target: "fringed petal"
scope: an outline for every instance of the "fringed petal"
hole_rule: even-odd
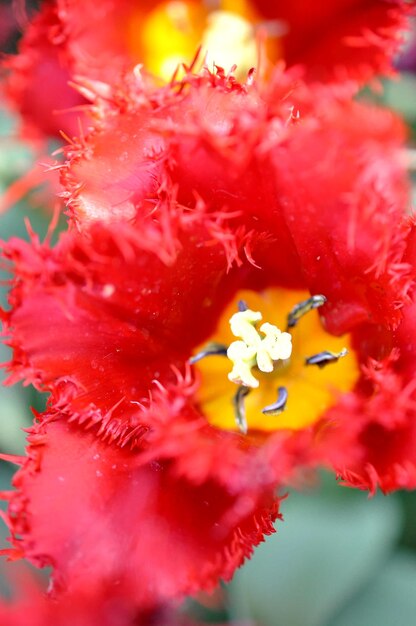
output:
[[[144,40],[149,37],[149,25],[144,35],[147,18],[159,3],[153,2],[141,2],[139,7],[131,0],[110,0],[103,6],[90,0],[81,3],[70,0],[58,0],[44,4],[27,29],[20,45],[19,54],[6,62],[10,69],[9,92],[25,120],[25,133],[56,135],[62,130],[70,136],[77,132],[77,120],[83,117],[82,106],[86,101],[67,83],[80,77],[117,85],[125,72],[130,71],[140,63],[146,64],[153,53]],[[307,81],[336,83],[355,89],[378,74],[391,74],[393,59],[401,44],[407,16],[411,10],[410,4],[402,0],[340,1],[321,0],[312,6],[304,0],[268,3],[263,0],[254,0],[252,11],[242,17],[250,19],[256,14],[253,26],[261,28],[266,34],[269,30],[273,40],[278,32],[278,46],[287,67],[300,65]],[[194,7],[202,24],[207,16],[206,6]],[[201,33],[192,31],[192,39],[197,47]],[[173,48],[170,53],[174,58],[180,53]]]
[[[287,30],[282,39],[283,55],[289,67],[298,64],[303,66],[307,80],[345,83],[349,81],[361,84],[380,74],[389,75],[393,70],[393,59],[403,42],[403,34],[408,26],[406,19],[411,9],[410,4],[399,0],[336,0],[320,0],[312,4],[307,0],[282,1],[271,3],[266,0],[254,0],[255,7],[269,20],[279,20],[286,26]]]
[[[400,308],[410,300],[408,294],[414,272],[409,264],[402,262],[408,228],[404,212],[409,203],[407,182],[401,152],[404,133],[400,122],[388,112],[356,104],[327,102],[323,100],[318,105],[316,115],[299,124],[288,140],[275,148],[272,153],[282,210],[297,250],[307,284],[311,292],[324,293],[328,299],[328,305],[323,312],[327,328],[335,334],[342,334],[361,321],[397,326],[401,318]]]
[[[203,589],[212,589],[220,578],[227,580],[265,535],[273,531],[272,521],[277,517],[277,503],[272,491],[266,491],[251,505],[245,500],[233,525],[223,523],[228,510],[235,506],[235,496],[213,479],[197,485],[173,474],[168,462],[143,463],[140,453],[105,444],[92,432],[80,432],[63,421],[45,417],[43,425],[33,429],[29,438],[28,459],[13,481],[17,491],[9,504],[13,541],[31,562],[39,566],[52,565],[55,592],[63,589],[70,593],[89,585],[105,585],[111,591],[133,596],[138,605],[151,607],[161,599],[174,598]]]
[[[174,379],[172,367],[185,362],[194,346],[212,331],[218,312],[233,294],[238,275],[228,269],[227,250],[218,239],[219,223],[212,232],[208,230],[213,222],[203,214],[190,220],[179,213],[173,213],[161,224],[151,219],[139,226],[119,223],[116,229],[98,223],[81,234],[74,232],[65,234],[54,251],[34,239],[32,244],[13,239],[6,247],[5,253],[15,263],[16,277],[10,299],[12,310],[3,314],[6,334],[10,334],[14,354],[9,382],[22,379],[52,393],[61,406],[71,405],[75,416],[89,408],[91,420],[114,418],[114,412],[130,415],[133,405],[148,397],[154,381]]]
[[[230,108],[227,126],[216,128],[213,119],[223,120],[227,101],[224,93],[220,115],[213,106],[210,122],[198,136],[197,131],[184,138],[184,132],[174,131],[176,168],[171,175],[178,187],[178,196],[185,205],[196,192],[212,210],[232,211],[240,210],[246,229],[264,237],[251,247],[251,260],[278,283],[294,287],[305,284],[312,293],[325,293],[329,303],[322,311],[328,330],[338,335],[367,320],[395,327],[401,320],[400,308],[409,301],[408,293],[414,273],[408,263],[402,262],[408,228],[404,212],[409,205],[408,184],[402,150],[405,134],[402,123],[389,112],[336,98],[327,90],[311,90],[299,85],[288,94],[284,85],[276,84],[271,101],[265,100],[255,92],[258,104],[254,113],[249,96],[240,95],[240,116],[234,114],[235,100]],[[262,281],[262,272],[258,272],[257,284]]]
[[[360,331],[360,348],[367,356],[376,350],[379,358],[368,358],[364,365],[361,383],[355,393],[344,396],[327,417],[327,422],[322,432],[322,452],[346,484],[374,492],[378,488],[385,492],[401,489],[414,489],[416,485],[416,382],[415,378],[416,368],[415,340],[416,334],[416,303],[404,309],[402,324],[394,334],[381,337],[379,328],[366,326]],[[383,357],[380,353],[380,349],[388,354]]]
[[[264,95],[248,85],[240,86],[219,72],[187,78],[178,86],[147,94],[128,87],[122,101],[97,98],[96,109],[110,118],[77,148],[69,146],[62,179],[74,219],[79,227],[95,219],[116,221],[121,218],[134,220],[159,202],[164,189],[172,189],[180,205],[193,212],[199,202],[214,214],[227,216],[234,231],[241,233],[246,259],[261,270],[253,280],[258,287],[270,281],[293,288],[307,286],[311,292],[324,293],[329,301],[323,312],[328,329],[338,335],[367,320],[395,327],[400,321],[400,308],[406,303],[412,273],[409,266],[401,262],[407,225],[397,226],[404,218],[404,209],[408,203],[408,187],[401,150],[405,134],[401,123],[389,113],[339,99],[326,89],[310,89],[301,84],[296,85],[282,75],[273,86],[272,94]],[[128,113],[123,112],[127,98]]]

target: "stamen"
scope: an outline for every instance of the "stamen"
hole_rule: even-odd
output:
[[[243,300],[239,300],[238,303],[238,310],[239,312],[243,312],[247,310],[248,310],[248,306],[246,302]]]
[[[250,388],[244,386],[240,386],[234,396],[233,401],[235,413],[235,417],[237,425],[239,429],[242,434],[247,434],[248,428],[246,417],[246,413],[245,408],[244,399],[248,394],[250,392]]]
[[[202,359],[208,356],[227,356],[227,347],[222,344],[218,343],[210,343],[200,352],[189,359],[189,363],[192,365],[196,363]]]
[[[266,406],[262,411],[263,414],[268,415],[278,415],[283,412],[286,407],[288,396],[288,390],[282,386],[278,388],[278,396],[277,400],[274,404]]]
[[[331,363],[337,362],[341,358],[348,354],[348,349],[344,348],[338,353],[328,351],[324,351],[314,355],[305,359],[305,365],[317,365],[320,369]]]
[[[318,294],[319,295],[314,295],[307,299],[295,305],[288,315],[287,318],[287,329],[295,327],[300,318],[312,310],[321,307],[327,300],[324,295]]]

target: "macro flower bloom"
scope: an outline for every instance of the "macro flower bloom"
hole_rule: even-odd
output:
[[[252,67],[266,72],[282,60],[289,68],[300,64],[308,81],[338,82],[353,89],[377,75],[392,73],[392,57],[400,46],[410,6],[401,0],[342,1],[337,3],[321,0],[312,9],[305,1],[268,3],[263,0],[225,1],[210,3],[191,1],[170,2],[121,0],[99,3],[88,0],[52,0],[44,2],[22,39],[19,54],[6,62],[10,69],[9,90],[12,99],[30,127],[49,136],[64,130],[68,136],[77,135],[77,117],[82,118],[82,97],[67,84],[81,77],[117,84],[122,74],[140,64],[150,73],[168,80],[181,63],[190,64],[201,43],[209,66],[216,64],[228,69],[236,63],[242,76]]]
[[[137,74],[113,93],[99,85],[94,104],[95,132],[68,145],[62,179],[72,224],[54,248],[32,236],[31,244],[13,239],[4,248],[15,269],[9,311],[2,314],[13,351],[9,383],[20,379],[50,393],[49,405],[30,432],[27,458],[14,459],[22,466],[13,480],[16,491],[4,494],[9,501],[7,520],[12,536],[11,556],[24,556],[38,566],[52,565],[54,591],[75,593],[89,580],[123,589],[144,606],[216,586],[220,578],[228,579],[278,518],[281,490],[321,463],[333,467],[344,479],[361,487],[414,487],[414,460],[405,445],[391,454],[392,465],[380,463],[373,432],[384,428],[386,447],[394,445],[397,425],[404,436],[412,427],[412,387],[407,376],[401,376],[401,342],[401,321],[411,306],[412,268],[412,227],[405,213],[407,186],[400,157],[404,129],[392,114],[336,97],[326,88],[312,88],[278,73],[263,94],[255,85],[241,85],[218,69],[148,92]],[[375,411],[399,389],[406,398],[394,419]]]

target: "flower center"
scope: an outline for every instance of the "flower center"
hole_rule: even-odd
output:
[[[267,55],[273,61],[278,58],[278,40],[284,29],[280,23],[263,22],[248,0],[218,0],[218,2],[204,2],[173,0],[160,3],[146,16],[136,13],[130,18],[128,40],[131,51],[145,66],[150,72],[167,80],[171,78],[178,65],[191,62],[199,45],[202,45],[202,56],[210,68],[215,64],[222,67],[227,71],[236,63],[240,75],[245,75],[250,68],[258,65],[258,30],[261,29]]]
[[[225,311],[212,338],[195,355],[191,360],[199,374],[201,381],[197,396],[197,402],[211,424],[221,429],[247,431],[273,431],[281,429],[301,429],[315,423],[336,400],[338,394],[349,391],[357,381],[359,373],[357,361],[349,336],[334,337],[323,329],[317,309],[326,301],[322,295],[311,296],[307,292],[274,288],[261,293],[250,291],[240,291]]]

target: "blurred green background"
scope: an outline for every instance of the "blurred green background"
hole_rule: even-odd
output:
[[[285,521],[277,524],[277,532],[258,548],[253,558],[238,571],[233,582],[211,598],[202,597],[187,603],[185,610],[207,623],[253,623],[265,626],[411,626],[416,623],[416,493],[402,492],[386,497],[380,494],[369,500],[366,494],[338,486],[333,477],[323,474],[316,488],[311,493],[294,493],[282,503],[282,511]],[[0,387],[0,451],[19,455],[24,449],[24,428],[31,424],[31,406],[41,411],[46,400],[30,388],[16,385],[12,387]],[[409,128],[409,168],[416,198],[416,59],[414,68],[408,67],[398,80],[384,82],[384,92],[375,94],[366,91],[362,96],[394,109],[404,116]],[[24,174],[32,165],[36,157],[32,148],[21,143],[17,137],[16,122],[11,113],[4,108],[0,112],[0,197],[12,182]],[[6,240],[12,236],[27,237],[25,221],[28,216],[33,228],[43,238],[50,222],[50,212],[43,209],[41,189],[35,188],[19,203],[0,216],[0,238]],[[0,490],[9,487],[13,469],[7,463],[0,463]],[[9,358],[8,347],[0,346],[0,360],[5,363]],[[1,305],[5,306],[7,298],[7,285],[3,285],[0,294]],[[2,281],[6,280],[8,274],[2,269]],[[2,539],[8,532],[2,527]]]

